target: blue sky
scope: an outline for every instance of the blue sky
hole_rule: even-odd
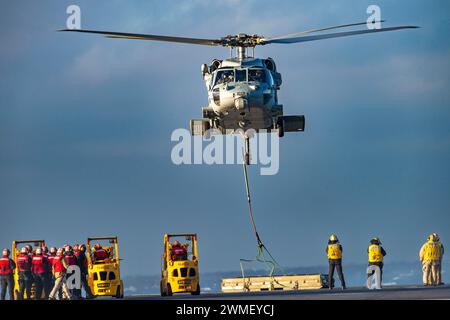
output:
[[[167,232],[195,232],[199,234],[201,267],[203,271],[239,269],[239,258],[250,258],[257,253],[246,206],[241,166],[174,166],[170,160],[172,130],[187,127],[189,119],[198,117],[207,100],[199,64],[228,56],[227,49],[165,43],[107,39],[96,35],[64,34],[53,31],[65,26],[67,5],[78,4],[82,9],[82,28],[130,32],[213,38],[242,32],[273,36],[324,26],[367,20],[366,8],[374,1],[235,1],[180,1],[170,4],[159,1],[16,1],[3,4],[0,14],[0,178],[1,246],[9,246],[12,240],[22,238],[45,238],[49,244],[80,243],[87,237],[108,234],[119,235],[125,274],[158,274],[163,234]],[[274,58],[284,79],[279,97],[287,114],[306,114],[307,130],[301,134],[289,134],[280,141],[280,172],[274,176],[259,176],[257,167],[249,169],[256,221],[266,245],[284,267],[325,264],[324,247],[329,233],[337,233],[344,247],[346,263],[364,262],[367,242],[373,236],[380,236],[389,254],[388,261],[411,261],[418,258],[418,251],[427,234],[438,231],[445,244],[450,242],[450,89],[449,5],[447,1],[377,1],[386,25],[417,24],[420,29],[299,44],[266,46],[256,49],[257,56]]]

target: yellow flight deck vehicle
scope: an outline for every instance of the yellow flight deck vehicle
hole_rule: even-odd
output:
[[[17,259],[20,253],[21,247],[29,245],[33,248],[33,252],[35,252],[35,249],[45,247],[45,240],[16,240],[12,242],[11,256],[16,265],[17,265]],[[14,275],[14,282],[15,286],[14,293],[14,299],[18,301],[19,293],[19,274],[18,267],[15,268]],[[24,299],[35,299],[35,285],[33,281],[31,292],[31,297],[27,297],[26,289],[24,295]],[[43,289],[42,292],[41,298],[45,300],[45,293]]]
[[[102,296],[110,296],[118,298],[123,298],[124,294],[123,282],[120,276],[120,262],[117,237],[93,237],[87,239],[88,259],[88,283],[92,293],[95,297]],[[99,242],[103,242],[108,241],[108,245],[100,245]],[[93,241],[95,245],[91,245]]]
[[[193,295],[200,295],[200,289],[198,267],[198,249],[197,234],[164,234],[164,252],[162,256],[161,267],[161,277],[160,288],[161,296],[170,296],[174,293],[190,293]]]

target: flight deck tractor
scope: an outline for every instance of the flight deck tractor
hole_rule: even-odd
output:
[[[175,293],[190,293],[193,295],[200,295],[200,290],[198,264],[198,243],[196,234],[164,234],[164,250],[161,261],[161,277],[160,288],[161,296],[171,296]]]
[[[124,289],[120,274],[120,261],[123,260],[119,258],[118,241],[118,237],[93,237],[87,239],[88,259],[88,283],[92,293],[95,297],[102,296],[109,296],[117,298],[123,298],[124,294]]]

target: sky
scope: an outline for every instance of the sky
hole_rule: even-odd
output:
[[[448,1],[208,1],[71,1],[13,1],[2,3],[0,19],[0,246],[9,247],[14,239],[44,238],[50,246],[84,242],[88,236],[118,235],[124,275],[159,274],[163,233],[194,232],[198,234],[200,267],[203,272],[239,269],[239,259],[256,256],[256,245],[248,213],[241,165],[174,165],[171,160],[171,132],[178,128],[189,128],[189,119],[201,117],[201,108],[207,104],[207,94],[200,72],[200,64],[228,56],[228,49],[185,44],[109,39],[94,35],[59,33],[54,30],[65,27],[67,6],[75,3],[81,7],[81,28],[194,37],[216,38],[241,32],[266,36],[281,35],[319,27],[367,20],[366,8],[371,4],[380,5],[384,26],[419,25],[418,29],[286,45],[272,45],[256,48],[256,56],[274,58],[283,77],[279,98],[286,114],[305,114],[307,126],[304,133],[286,135],[280,142],[280,170],[275,176],[261,176],[257,165],[249,169],[255,219],[263,241],[281,265],[288,267],[326,264],[324,250],[329,233],[336,233],[344,246],[344,263],[366,262],[366,248],[371,237],[380,237],[387,252],[386,263],[418,260],[418,251],[429,233],[438,232],[444,244],[450,244],[450,23]]]

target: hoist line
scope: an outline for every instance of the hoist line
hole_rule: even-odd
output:
[[[254,218],[252,207],[247,168],[247,164],[243,161],[243,168],[246,192],[250,218],[251,220],[252,226],[257,242],[258,249],[258,253],[255,260],[240,259],[241,270],[243,278],[245,278],[244,270],[242,262],[250,262],[257,261],[264,264],[270,271],[268,275],[272,277],[277,265],[281,271],[286,274],[284,270],[274,258],[264,244],[258,232]],[[266,252],[270,259],[266,259],[264,252]]]

